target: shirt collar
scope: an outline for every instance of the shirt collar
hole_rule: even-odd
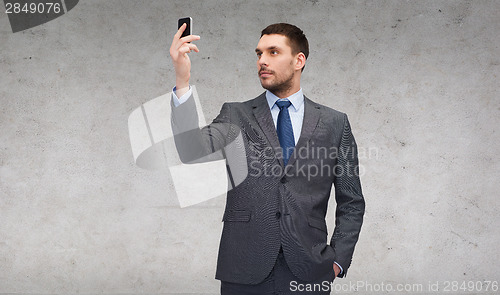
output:
[[[295,110],[296,111],[297,111],[301,108],[304,103],[304,98],[302,90],[302,88],[300,88],[297,92],[284,99],[286,99],[290,101]],[[266,97],[270,110],[274,107],[276,101],[280,99],[279,97],[278,97],[268,90],[266,90]]]

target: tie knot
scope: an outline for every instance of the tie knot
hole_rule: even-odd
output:
[[[280,110],[284,108],[284,107],[287,108],[291,105],[291,102],[287,100],[283,100],[281,99],[277,101],[276,100],[276,104],[280,109]]]

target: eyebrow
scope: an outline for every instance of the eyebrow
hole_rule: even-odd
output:
[[[280,48],[276,46],[271,46],[265,49],[269,50],[280,50]],[[256,48],[255,51],[257,53],[262,52],[259,48]]]

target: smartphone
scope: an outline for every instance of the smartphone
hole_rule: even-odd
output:
[[[187,24],[186,28],[183,33],[181,37],[181,38],[192,34],[192,18],[190,17],[183,17],[185,18],[180,18],[178,21],[178,28],[179,28],[185,23]]]

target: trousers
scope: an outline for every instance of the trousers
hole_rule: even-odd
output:
[[[281,250],[276,260],[275,265],[267,278],[261,283],[254,285],[239,284],[229,282],[221,281],[221,295],[306,295],[329,295],[332,288],[332,284],[334,275],[333,264],[332,267],[332,274],[327,274],[323,277],[313,282],[305,282],[297,278],[288,267],[282,251]]]

